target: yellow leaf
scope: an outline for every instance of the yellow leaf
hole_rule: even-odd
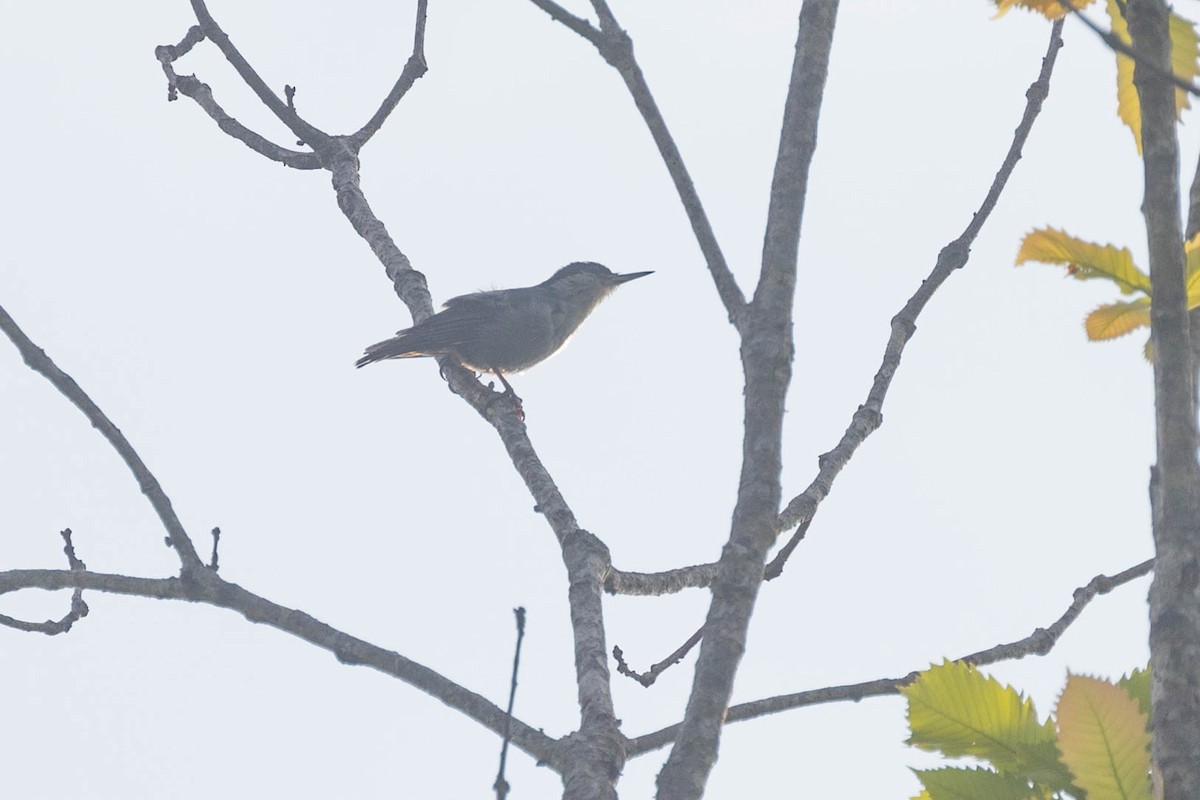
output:
[[[1169,24],[1172,52],[1171,62],[1174,75],[1192,82],[1200,73],[1200,35],[1191,21],[1171,12]],[[1119,53],[1115,55],[1117,60],[1117,80],[1118,116],[1131,129],[1139,155],[1141,152],[1140,119],[1140,106],[1133,80],[1133,60]],[[1105,0],[1113,34],[1126,44],[1132,44],[1127,24],[1116,0]],[[1184,89],[1176,89],[1177,118],[1190,104],[1189,95]]]
[[[1169,16],[1169,31],[1172,44],[1171,65],[1173,74],[1190,82],[1194,82],[1200,73],[1200,36],[1195,23],[1172,12]],[[1176,88],[1177,117],[1183,110],[1191,107],[1189,92],[1181,88]]]
[[[1105,278],[1113,282],[1126,294],[1138,290],[1150,295],[1150,278],[1134,264],[1130,251],[1126,248],[1117,248],[1111,245],[1099,245],[1076,238],[1062,231],[1047,228],[1033,231],[1024,238],[1016,258],[1016,264],[1020,265],[1030,261],[1066,265],[1069,274],[1080,280]]]
[[[1149,747],[1151,738],[1146,729],[1147,719],[1134,699],[1124,690],[1108,682],[1083,676],[1071,675],[1060,698],[1057,711],[1058,741],[1063,761],[1074,775],[1078,786],[1095,798],[1123,798],[1127,800],[1151,800]]]
[[[1057,0],[992,0],[997,6],[997,17],[1001,16],[1014,7],[1031,10],[1041,14],[1052,20],[1061,18],[1067,11],[1063,4]],[[1091,4],[1094,0],[1076,0],[1073,4],[1075,8],[1081,9]]]
[[[1118,338],[1140,327],[1150,325],[1150,298],[1145,297],[1132,301],[1102,305],[1090,313],[1085,320],[1085,328],[1088,338],[1092,340],[1104,340]]]
[[[1200,307],[1200,234],[1198,234],[1185,243],[1188,306],[1189,310]]]

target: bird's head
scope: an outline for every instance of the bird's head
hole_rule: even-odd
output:
[[[561,268],[542,284],[560,297],[586,301],[589,305],[593,305],[623,283],[652,274],[652,270],[623,274],[615,273],[599,263],[591,262],[575,262]]]

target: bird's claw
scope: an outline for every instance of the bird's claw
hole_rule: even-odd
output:
[[[510,387],[503,392],[494,390],[494,382],[489,382],[487,386],[491,394],[487,407],[490,408],[493,403],[507,399],[511,404],[516,417],[523,422],[525,421],[525,416],[522,399],[512,391]]]

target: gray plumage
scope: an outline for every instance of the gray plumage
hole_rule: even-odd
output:
[[[503,374],[522,371],[546,359],[561,348],[600,301],[622,283],[650,274],[641,272],[619,275],[596,262],[576,262],[561,268],[545,281],[533,287],[478,292],[453,298],[445,302],[445,309],[412,327],[398,332],[395,337],[369,346],[355,365],[359,367],[385,359],[431,356],[453,356],[466,366],[478,371],[495,373],[511,392]]]

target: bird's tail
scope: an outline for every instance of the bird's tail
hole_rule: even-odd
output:
[[[360,368],[368,364],[383,360],[398,358],[409,358],[430,355],[413,349],[402,331],[401,334],[393,338],[370,345],[364,350],[364,355],[355,362],[356,367]]]

